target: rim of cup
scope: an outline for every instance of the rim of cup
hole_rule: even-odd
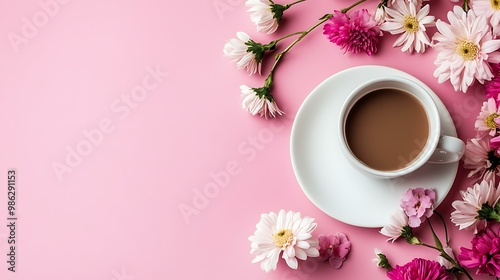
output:
[[[343,151],[349,162],[362,171],[380,178],[392,178],[410,174],[425,164],[431,157],[438,144],[441,130],[439,111],[430,93],[423,87],[415,81],[399,76],[389,76],[372,79],[367,81],[357,87],[348,95],[341,108],[339,122],[340,138]],[[349,146],[345,134],[345,125],[349,112],[357,101],[366,95],[378,89],[396,89],[412,95],[418,100],[425,111],[427,118],[429,129],[428,136],[425,144],[418,156],[404,167],[399,169],[385,171],[372,168],[365,164],[354,155]]]

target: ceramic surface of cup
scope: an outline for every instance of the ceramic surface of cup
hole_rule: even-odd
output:
[[[460,159],[463,153],[463,142],[456,138],[459,147],[438,147],[438,144],[451,141],[442,141],[442,137],[454,138],[440,135],[441,127],[438,109],[429,93],[422,87],[416,83],[405,78],[395,76],[375,79],[366,82],[355,89],[348,97],[342,107],[340,119],[340,130],[341,144],[345,155],[353,165],[364,172],[378,177],[389,178],[401,176],[411,173],[429,161],[429,159],[439,157],[438,163],[452,162]],[[436,155],[436,151],[447,156]]]

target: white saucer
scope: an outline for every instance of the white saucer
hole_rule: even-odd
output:
[[[291,160],[296,177],[302,189],[309,199],[320,209],[331,217],[348,224],[364,227],[381,227],[389,223],[392,214],[398,209],[402,194],[409,188],[435,188],[437,195],[436,207],[442,202],[450,190],[456,176],[458,168],[458,162],[442,165],[426,164],[415,172],[403,178],[389,179],[375,179],[361,173],[353,168],[343,155],[340,146],[340,139],[337,131],[340,109],[347,95],[358,85],[369,79],[384,76],[402,76],[414,80],[426,88],[433,98],[439,109],[442,124],[441,133],[452,136],[457,136],[454,124],[449,113],[440,99],[433,91],[415,77],[396,69],[380,66],[359,66],[342,71],[328,78],[315,88],[305,100],[299,109],[292,128],[291,137]]]

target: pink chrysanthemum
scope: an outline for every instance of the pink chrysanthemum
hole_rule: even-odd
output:
[[[392,280],[420,280],[424,279],[435,280],[445,280],[449,279],[449,275],[445,268],[437,262],[419,258],[415,258],[403,266],[398,265],[387,273],[388,278]]]
[[[485,88],[486,96],[489,98],[494,98],[498,103],[498,99],[500,92],[500,63],[494,63],[496,64],[491,64],[491,68],[493,76],[493,78],[489,81],[485,81]]]
[[[468,173],[468,178],[473,177],[477,177],[478,181],[483,180],[490,181],[495,185],[496,177],[500,171],[500,157],[495,149],[490,148],[490,144],[491,136],[487,135],[481,138],[473,138],[467,141],[465,148],[464,161],[464,167],[467,169],[473,169]]]
[[[347,237],[344,233],[338,233],[335,235],[319,235],[318,239],[319,245],[319,257],[323,260],[328,261],[335,268],[340,268],[347,256],[351,248],[351,243]]]
[[[378,38],[381,34],[380,28],[378,27],[377,23],[367,10],[363,8],[363,10],[353,12],[348,15],[339,11],[334,11],[334,15],[330,19],[330,23],[324,24],[324,33],[332,43],[334,43],[347,52],[348,51],[355,53],[364,52],[369,55],[375,54],[377,51]]]
[[[480,113],[477,118],[475,122],[475,128],[478,133],[481,136],[487,133],[491,136],[495,136],[497,131],[498,125],[495,121],[496,118],[500,117],[500,109],[497,105],[496,100],[490,97],[486,102],[484,102]]]
[[[494,223],[491,227],[483,230],[473,237],[471,242],[472,248],[467,248],[461,247],[461,251],[458,256],[458,260],[461,265],[466,268],[477,268],[476,275],[487,275],[500,277],[500,226],[498,223]]]
[[[484,14],[489,21],[493,32],[493,36],[498,37],[500,36],[500,1],[492,0],[471,0],[470,3],[472,9],[478,14]]]
[[[497,51],[500,47],[500,40],[493,40],[492,36],[491,29],[484,15],[476,15],[474,11],[470,9],[467,13],[460,7],[456,5],[452,11],[448,12],[448,19],[450,24],[446,23],[441,20],[437,20],[436,25],[438,32],[434,35],[433,40],[437,42],[433,45],[439,52],[435,63],[438,67],[434,72],[434,76],[438,78],[439,83],[449,80],[456,91],[466,92],[469,86],[476,80],[483,83],[493,77],[488,63],[496,63],[500,62],[500,52]]]
[[[413,228],[419,227],[421,223],[427,218],[431,217],[433,213],[434,209],[434,203],[436,199],[436,194],[434,190],[430,189],[417,188],[415,189],[410,189],[405,193],[403,194],[400,206],[408,217],[409,219],[408,225]]]

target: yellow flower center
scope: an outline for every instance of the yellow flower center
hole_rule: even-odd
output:
[[[403,26],[406,31],[410,33],[414,33],[418,31],[419,27],[419,23],[416,17],[411,15],[406,15],[404,19],[404,23]]]
[[[484,122],[488,128],[493,129],[494,129],[498,128],[498,124],[494,121],[494,119],[499,117],[500,115],[496,113],[493,113],[491,114],[485,118]]]
[[[293,240],[293,233],[291,230],[287,229],[282,229],[273,235],[273,239],[274,243],[280,247],[285,247],[291,244]]]
[[[479,46],[472,42],[467,40],[463,40],[458,44],[456,48],[456,52],[466,60],[473,60],[478,56],[479,52]]]
[[[495,10],[500,10],[500,1],[498,0],[491,0],[491,7]]]

